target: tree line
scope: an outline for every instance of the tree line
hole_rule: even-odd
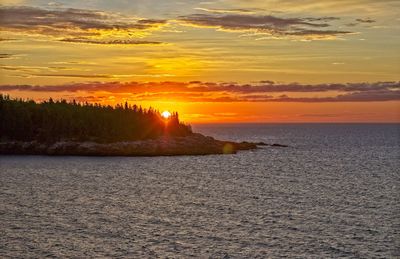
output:
[[[50,99],[41,103],[31,100],[27,100],[11,98],[7,95],[0,94],[0,140],[5,141],[13,140],[20,141],[54,142],[62,140],[106,142],[129,141],[153,139],[166,135],[171,136],[185,136],[192,133],[191,127],[180,122],[178,113],[174,112],[169,119],[162,118],[159,111],[152,108],[145,109],[140,106],[128,104],[119,104],[114,107],[109,105],[81,103],[75,101],[57,100]]]

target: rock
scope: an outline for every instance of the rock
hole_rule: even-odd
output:
[[[258,146],[269,146],[269,144],[262,142],[256,142],[255,144]]]
[[[287,145],[277,144],[273,144],[270,146],[275,147],[289,147]]]

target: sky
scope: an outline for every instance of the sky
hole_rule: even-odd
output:
[[[268,122],[400,122],[400,1],[396,0],[211,0],[205,1],[183,0],[88,0],[84,1],[0,0],[0,93],[41,101],[49,98],[73,100],[113,105],[125,102],[163,110],[178,111],[182,120],[189,123]]]

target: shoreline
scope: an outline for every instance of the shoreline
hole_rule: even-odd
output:
[[[51,144],[41,143],[34,141],[30,142],[12,141],[0,142],[0,155],[37,155],[60,156],[146,156],[171,156],[194,155],[231,154],[235,154],[239,151],[250,150],[254,150],[259,148],[259,146],[264,146],[287,147],[284,145],[275,144],[271,145],[261,142],[257,143],[247,142],[238,142],[217,140],[212,137],[206,136],[198,133],[194,133],[184,137],[165,137],[157,139],[134,141],[107,143],[100,143],[89,141],[80,142],[74,141],[59,141]]]

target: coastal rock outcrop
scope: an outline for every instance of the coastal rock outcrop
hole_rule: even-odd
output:
[[[0,142],[0,154],[47,155],[71,155],[94,156],[162,156],[185,155],[229,154],[233,154],[240,150],[247,150],[256,149],[259,143],[223,141],[217,140],[211,137],[196,133],[183,137],[165,137],[156,139],[137,141],[132,141],[109,143],[86,142],[66,141],[60,141],[55,143],[47,144],[36,142]]]

